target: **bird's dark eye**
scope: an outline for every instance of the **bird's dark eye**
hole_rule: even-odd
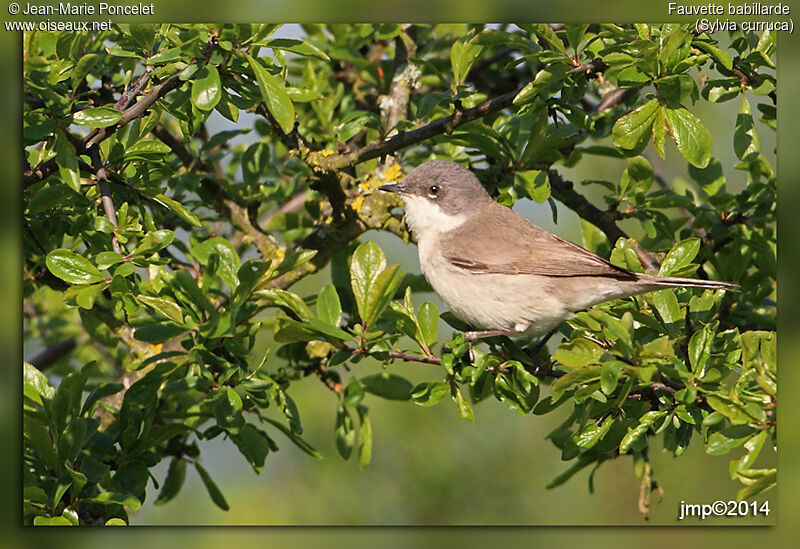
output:
[[[433,198],[437,197],[440,191],[440,187],[436,185],[433,185],[429,187],[428,191],[429,197]]]

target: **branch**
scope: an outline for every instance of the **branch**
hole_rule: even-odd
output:
[[[175,75],[162,83],[154,87],[139,101],[124,111],[119,121],[113,126],[95,129],[80,141],[81,147],[87,151],[91,146],[98,144],[117,130],[126,125],[136,118],[141,117],[154,102],[182,84],[179,75]],[[23,173],[23,187],[26,188],[52,175],[57,169],[57,163],[54,157]]]
[[[409,58],[416,56],[415,27],[405,24],[403,32],[395,38],[396,49],[394,65],[394,73],[389,92],[384,101],[381,102],[381,107],[385,112],[387,136],[397,134],[395,127],[401,120],[405,120],[409,101],[412,89],[416,86],[419,72],[415,64],[409,62]]]
[[[369,144],[355,151],[345,154],[330,154],[330,150],[307,153],[307,160],[310,165],[330,171],[341,169],[368,160],[389,154],[408,146],[447,132],[448,128],[453,128],[501,110],[511,105],[514,99],[521,90],[517,89],[487,101],[467,110],[459,111],[447,117],[439,119],[423,127],[407,132],[403,132],[385,140]]]
[[[605,94],[597,107],[597,112],[601,112],[614,107],[621,103],[634,92],[634,88],[626,88],[622,89],[616,89]]]
[[[32,365],[41,371],[45,370],[71,351],[76,347],[76,338],[69,338],[52,345],[42,351],[28,361]]]
[[[594,225],[602,231],[613,245],[620,238],[631,240],[629,236],[616,225],[613,215],[607,211],[602,211],[592,204],[582,195],[574,190],[574,184],[570,181],[564,179],[552,168],[549,172],[549,179],[553,196],[584,219]],[[653,254],[635,243],[637,254],[646,270],[658,270],[658,264]]]
[[[105,214],[111,223],[115,231],[112,235],[112,247],[114,252],[121,254],[121,250],[116,233],[118,226],[116,214],[108,183],[108,175],[99,154],[99,145],[95,145],[88,150],[95,172],[101,195],[101,200]]]

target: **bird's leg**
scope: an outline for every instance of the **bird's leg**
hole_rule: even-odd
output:
[[[474,340],[501,335],[514,335],[520,333],[514,329],[501,329],[499,330],[469,331],[464,333],[468,348],[468,354],[470,362],[474,363],[474,356],[472,344]]]
[[[544,346],[555,333],[558,328],[555,328],[550,331],[537,342],[534,346],[530,348],[529,354],[533,357],[537,356],[538,354]]]

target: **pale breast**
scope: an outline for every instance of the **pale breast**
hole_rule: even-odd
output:
[[[528,275],[476,274],[453,266],[439,252],[437,237],[429,234],[418,243],[421,270],[439,297],[457,317],[480,329],[496,329],[526,331],[532,334],[543,333],[572,315],[563,303],[554,296],[549,280],[545,277]]]

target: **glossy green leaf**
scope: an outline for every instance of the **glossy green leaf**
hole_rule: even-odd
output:
[[[317,298],[317,315],[320,320],[332,326],[338,327],[341,320],[342,310],[341,303],[336,289],[332,284],[328,284],[321,289]]]
[[[183,323],[183,315],[179,306],[173,300],[165,298],[148,296],[144,295],[140,295],[135,298],[142,303],[150,307],[160,314],[179,324]]]
[[[372,430],[370,420],[365,408],[360,407],[358,410],[360,420],[359,437],[359,469],[363,470],[368,466],[371,461],[372,453]]]
[[[246,54],[249,63],[255,75],[262,98],[268,109],[279,125],[284,133],[287,134],[291,131],[294,125],[295,112],[293,104],[282,83],[263,66],[257,60]]]
[[[73,69],[71,76],[71,85],[74,91],[82,81],[97,63],[100,59],[99,55],[92,53],[87,53],[80,58]]]
[[[151,231],[146,234],[134,251],[132,255],[149,255],[170,245],[175,237],[173,231],[163,229],[161,230]]]
[[[675,275],[676,273],[685,274],[685,269],[692,261],[696,256],[700,248],[700,239],[695,237],[690,237],[674,245],[661,264],[659,275],[666,276]]]
[[[475,41],[473,34],[468,34],[454,42],[450,51],[450,57],[454,80],[456,86],[463,84],[470,70],[484,48]]]
[[[185,206],[179,202],[170,198],[163,194],[159,193],[153,197],[154,200],[176,213],[179,217],[188,223],[196,227],[201,227],[202,225],[197,216]]]
[[[317,59],[324,61],[329,61],[330,57],[323,51],[310,42],[295,39],[281,38],[275,38],[267,40],[261,41],[254,44],[272,48],[284,50],[300,55]]]
[[[641,106],[617,120],[612,129],[612,139],[615,145],[621,149],[635,152],[643,149],[650,137],[652,128],[658,109],[658,103],[656,99],[652,99]]]
[[[733,68],[733,60],[730,54],[724,50],[709,42],[698,40],[693,40],[692,45],[705,52],[711,55],[714,60],[729,71]]]
[[[267,436],[263,431],[248,423],[236,434],[231,434],[231,439],[236,445],[257,474],[260,474],[265,462],[266,457],[269,451],[269,445]]]
[[[77,125],[91,127],[95,128],[111,126],[117,123],[122,116],[122,112],[110,107],[96,107],[79,111],[73,114],[73,123]]]
[[[667,415],[665,411],[657,410],[659,411],[650,411],[644,414],[639,420],[638,424],[634,428],[629,428],[627,433],[620,442],[619,449],[619,454],[624,454],[628,452],[635,443],[645,437],[648,430],[653,426],[655,422]]]
[[[745,96],[743,96],[738,113],[734,133],[734,151],[739,159],[747,161],[753,161],[757,158],[760,151],[760,139],[755,126],[750,105]]]
[[[339,406],[337,410],[336,420],[334,432],[334,436],[338,452],[345,460],[349,458],[355,445],[356,433],[351,415],[344,406]]]
[[[147,65],[153,66],[165,64],[180,59],[183,55],[180,47],[171,48],[165,49],[147,59]]]
[[[73,526],[72,522],[66,518],[62,516],[49,517],[43,516],[36,516],[33,521],[34,526]]]
[[[450,388],[446,383],[435,381],[427,381],[414,386],[411,392],[411,397],[416,404],[425,407],[433,406],[439,402],[449,394]]]
[[[229,506],[226,501],[222,493],[206,470],[199,463],[195,462],[194,465],[213,502],[220,508],[226,511],[229,510]]]
[[[23,362],[23,388],[25,397],[30,399],[42,405],[42,398],[51,400],[55,393],[55,389],[49,383],[46,375],[34,366],[27,362]]]
[[[78,158],[74,147],[61,132],[57,132],[54,147],[59,170],[59,174],[64,182],[75,192],[80,192],[81,183],[78,162]]]
[[[703,123],[698,118],[683,107],[676,108],[666,107],[666,118],[670,135],[675,142],[679,151],[690,164],[699,168],[705,168],[711,159],[712,147],[711,135]]]
[[[438,310],[435,304],[428,302],[424,302],[420,307],[417,314],[417,318],[422,339],[426,345],[431,346],[435,343],[437,337],[439,317]]]
[[[574,340],[565,342],[561,344],[555,354],[555,359],[566,366],[573,367],[579,367],[591,364],[596,363],[605,352],[600,346],[593,342],[583,338],[579,338]]]
[[[368,392],[389,400],[408,400],[411,398],[412,384],[404,378],[393,374],[383,372],[381,373],[367,376],[360,378],[360,381]]]
[[[192,252],[197,259],[205,265],[208,264],[209,259],[212,254],[218,254],[220,263],[219,266],[219,275],[226,283],[232,287],[238,286],[238,271],[241,265],[238,254],[231,244],[225,239],[221,237],[214,237],[200,243],[192,248]]]
[[[211,110],[216,106],[220,99],[222,94],[221,84],[218,70],[214,65],[209,63],[199,70],[192,81],[191,92],[191,100],[193,105],[199,109],[206,111]]]
[[[63,248],[49,252],[46,258],[46,264],[49,271],[57,277],[71,284],[88,284],[105,281],[105,277],[101,273],[90,261],[81,255]]]

